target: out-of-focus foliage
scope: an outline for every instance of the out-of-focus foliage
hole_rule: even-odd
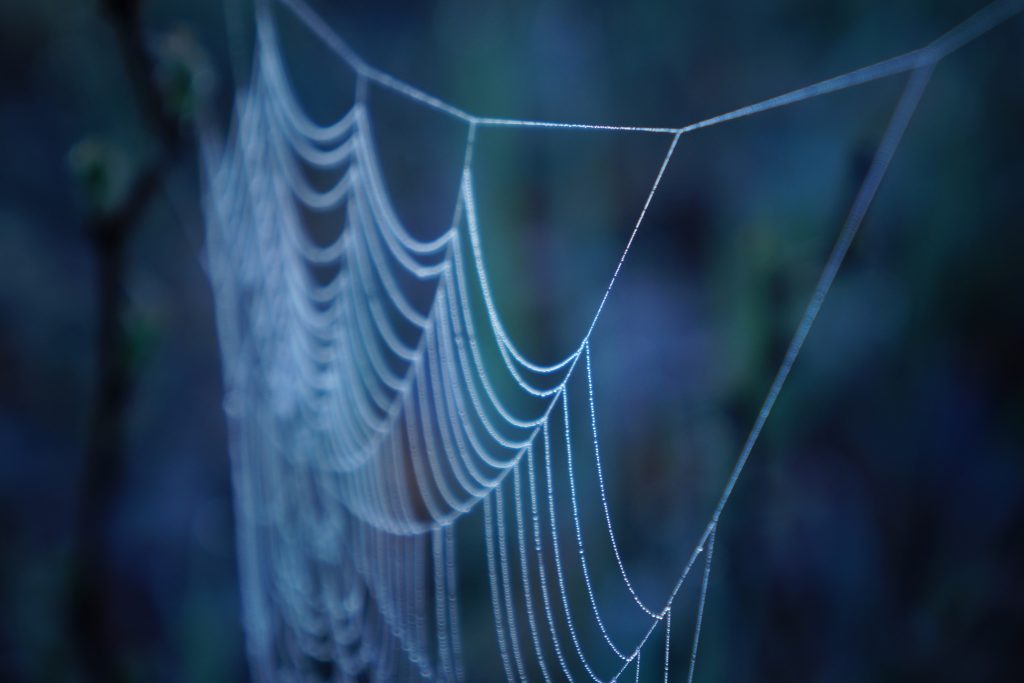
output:
[[[105,212],[123,201],[129,175],[124,151],[96,138],[86,138],[73,146],[68,154],[68,167],[74,181],[79,185],[84,202],[90,211]]]
[[[157,80],[168,108],[177,119],[186,122],[193,121],[208,103],[218,81],[206,51],[198,44],[194,35],[186,29],[179,28],[164,35],[159,41],[157,51]]]

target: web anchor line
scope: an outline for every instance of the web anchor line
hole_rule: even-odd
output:
[[[623,126],[478,117],[368,64],[301,0],[278,0],[348,65],[356,76],[354,105],[343,118],[325,126],[311,120],[290,87],[268,0],[256,0],[257,37],[250,85],[239,90],[232,133],[219,155],[208,130],[202,144],[209,276],[214,294],[226,389],[246,637],[253,669],[260,680],[304,680],[322,676],[339,680],[473,679],[463,638],[455,528],[462,515],[482,507],[490,604],[500,660],[491,669],[511,681],[560,679],[611,683],[627,673],[640,680],[642,654],[667,682],[672,658],[672,618],[682,622],[676,595],[703,557],[703,570],[688,657],[687,682],[694,680],[718,526],[732,494],[894,156],[937,62],[1021,11],[1022,0],[998,0],[922,48],[682,127]],[[675,583],[660,602],[641,596],[620,549],[606,488],[591,354],[592,336],[683,134],[904,72],[908,80],[711,516]],[[473,143],[482,128],[579,129],[670,135],[664,156],[596,310],[575,350],[552,364],[537,363],[516,346],[492,297],[474,196]],[[373,142],[367,99],[370,87],[384,88],[466,123],[468,136],[451,223],[430,240],[408,232],[391,203]],[[627,603],[646,627],[626,637],[614,632],[588,563],[592,534],[607,535],[619,573],[609,577],[633,599]],[[601,509],[593,518],[580,513],[587,499],[579,465],[592,457]],[[568,498],[568,525],[563,531],[555,504]],[[569,400],[581,386],[588,394],[578,405]],[[569,572],[584,575],[578,592]],[[648,642],[663,627],[663,645]],[[313,218],[334,232],[311,229]]]
[[[263,0],[277,2],[288,9],[315,34],[358,75],[411,100],[467,123],[482,127],[508,127],[542,129],[548,128],[645,133],[672,135],[683,134],[895,75],[934,65],[944,58],[1020,13],[1024,8],[1022,0],[996,0],[924,47],[733,110],[682,126],[654,126],[599,124],[478,116],[416,87],[369,64],[361,57],[302,0]]]

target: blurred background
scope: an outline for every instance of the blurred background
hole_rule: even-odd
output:
[[[0,618],[0,680],[85,681],[91,632],[74,616],[83,581],[82,537],[102,538],[101,577],[88,580],[98,625],[131,681],[247,681],[242,634],[220,369],[209,288],[203,271],[199,173],[191,121],[200,106],[225,130],[235,87],[245,85],[253,22],[250,1],[146,0],[137,15],[141,52],[125,49],[124,0],[1,0],[0,150]],[[940,63],[867,219],[722,520],[696,678],[700,680],[1018,680],[1024,672],[1024,291],[1020,256],[1024,251],[1024,16],[1018,16]],[[666,593],[705,525],[905,83],[899,76],[684,136],[592,341],[609,497],[631,574],[652,602]],[[478,115],[662,126],[687,124],[923,45],[983,6],[974,0],[801,0],[625,3],[572,0],[462,3],[330,3],[311,4],[371,63]],[[667,138],[636,134],[506,129],[481,132],[475,166],[485,253],[500,307],[522,346],[540,361],[564,357],[584,333],[666,150]],[[369,103],[390,193],[403,220],[421,230],[439,229],[451,215],[465,130],[446,118],[374,89]],[[288,14],[279,14],[280,28],[295,89],[319,119],[337,118],[351,101],[351,73]],[[108,299],[98,293],[109,244],[94,235],[110,216],[125,218],[115,362],[124,390],[107,406],[97,344]],[[121,437],[113,472],[94,459],[98,420]],[[685,671],[692,615],[673,622],[675,673]],[[155,170],[158,180],[138,211],[117,213],[138,179]],[[164,111],[154,115],[138,88],[140,76],[157,83]],[[598,587],[617,578],[612,560],[598,556],[593,571]],[[600,506],[584,499],[584,526],[600,531]],[[487,660],[483,632],[468,641]]]

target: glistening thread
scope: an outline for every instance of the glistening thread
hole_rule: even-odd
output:
[[[902,138],[938,61],[1021,11],[1021,2],[995,2],[924,48],[683,127],[621,126],[479,117],[366,64],[300,0],[277,0],[336,52],[357,77],[355,105],[339,121],[325,127],[310,120],[288,86],[268,0],[257,2],[256,62],[251,83],[238,94],[233,132],[223,150],[204,132],[208,269],[215,296],[229,415],[246,633],[256,679],[290,680],[322,661],[341,679],[468,678],[463,658],[454,524],[481,503],[495,634],[504,675],[513,682],[538,671],[546,681],[584,671],[594,682],[616,681],[629,671],[639,679],[644,647],[669,680],[672,609],[683,584],[703,554],[703,571],[686,680],[694,680],[717,525]],[[604,481],[590,347],[593,333],[680,139],[689,132],[902,73],[910,77],[710,519],[675,583],[658,604],[640,599],[620,551]],[[670,143],[592,320],[574,351],[554,364],[537,363],[517,348],[493,301],[474,195],[474,141],[479,128],[501,127],[599,130],[670,135]],[[365,101],[367,87],[385,88],[467,124],[465,156],[451,226],[432,240],[420,240],[404,228],[388,199],[372,139]],[[616,643],[606,627],[586,556],[573,458],[593,454],[602,514],[620,578],[648,627],[635,644]],[[584,638],[567,591],[565,564],[578,556],[590,610],[602,638],[593,645]],[[558,540],[554,459],[567,464],[574,550]],[[318,244],[303,224],[305,211],[340,217],[334,240]],[[585,391],[589,430],[572,429],[570,387]],[[334,184],[321,190],[308,180],[304,167],[335,174]],[[601,672],[591,646],[618,663]],[[431,292],[429,305],[417,304],[412,287]],[[647,644],[658,628],[665,635],[661,646]],[[488,363],[486,350],[496,351],[501,363]]]

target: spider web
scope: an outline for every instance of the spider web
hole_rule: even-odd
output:
[[[718,523],[900,142],[935,66],[946,56],[1021,11],[1021,2],[997,1],[923,48],[776,97],[678,128],[609,125],[477,117],[363,62],[302,0],[276,0],[317,35],[356,75],[355,105],[330,126],[313,122],[290,88],[267,0],[256,5],[257,35],[251,83],[237,95],[233,130],[223,148],[204,130],[208,268],[215,299],[226,386],[247,648],[257,680],[532,679],[614,681],[653,669],[669,681],[673,606],[687,578],[700,582],[685,677],[694,679]],[[898,74],[907,74],[906,84],[781,362],[709,520],[675,581],[657,604],[640,599],[620,548],[602,466],[598,403],[591,359],[592,336],[678,143],[686,133]],[[665,136],[665,153],[589,326],[573,352],[553,364],[540,364],[518,349],[494,304],[474,195],[474,142],[478,130],[491,127],[588,129]],[[465,124],[465,153],[451,225],[428,240],[414,235],[403,226],[386,193],[365,99],[370,87],[387,89]],[[481,508],[491,620],[500,660],[491,671],[467,671],[463,648],[457,525]],[[601,517],[619,576],[646,627],[630,642],[612,637],[609,612],[591,578],[581,521],[576,472],[581,458],[593,458]],[[585,599],[569,586],[569,564],[582,575]],[[556,521],[568,495],[569,533]],[[333,226],[326,237],[313,224]]]

